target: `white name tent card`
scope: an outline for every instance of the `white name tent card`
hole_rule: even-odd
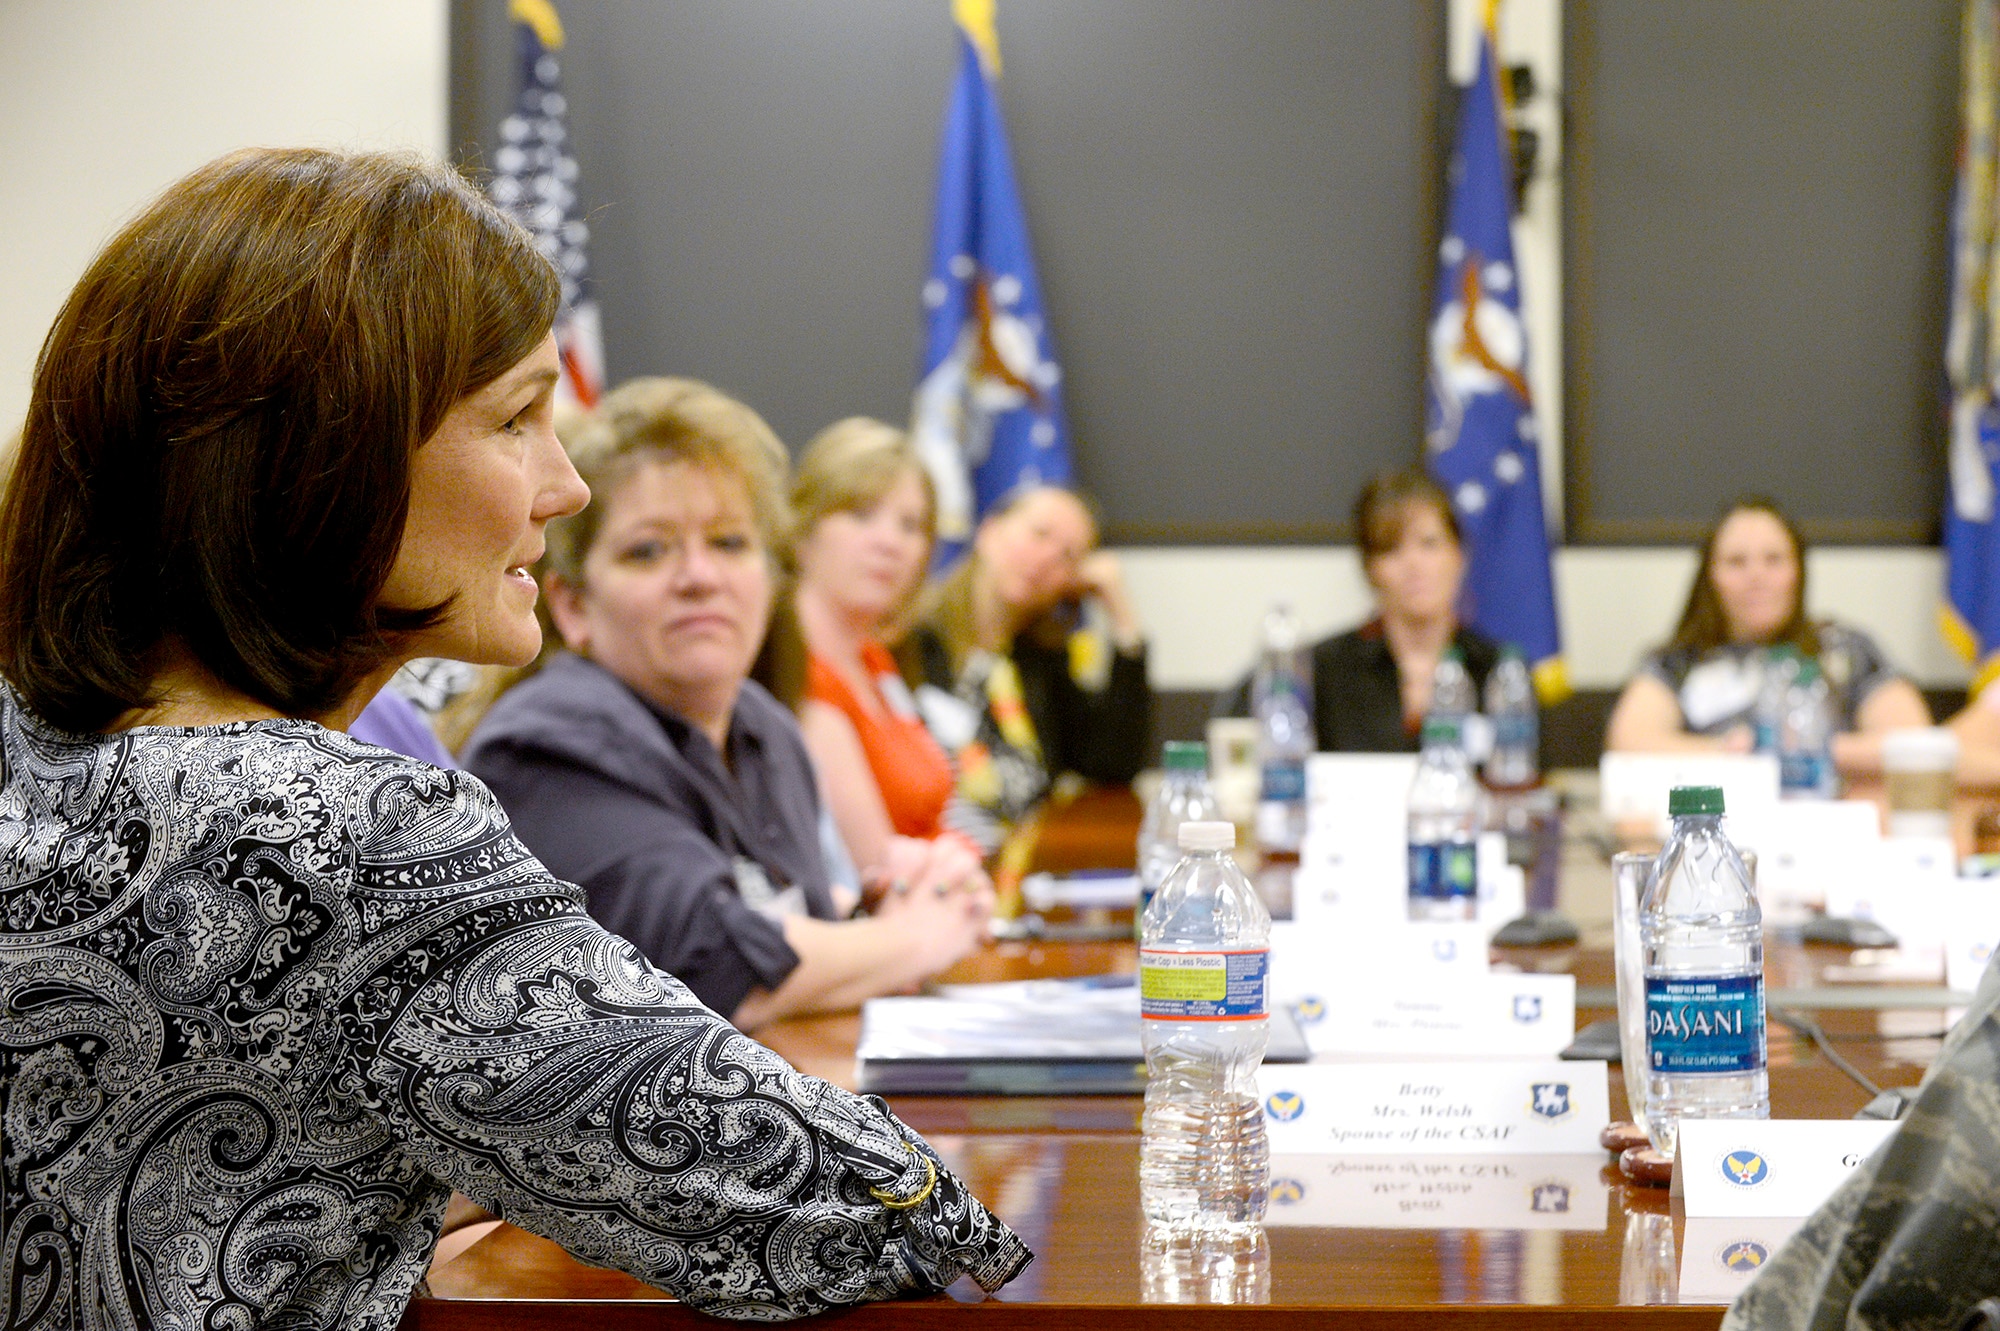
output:
[[[1957,880],[1945,893],[1945,917],[1951,921],[1951,933],[1946,942],[1945,961],[1945,983],[1950,990],[1969,995],[1975,991],[2000,940],[2000,881],[1987,878]]]
[[[1690,1217],[1686,1220],[1676,1301],[1682,1304],[1730,1304],[1804,1222],[1802,1217],[1742,1219],[1738,1218]]]
[[[1603,1231],[1609,1219],[1609,1187],[1604,1181],[1602,1151],[1585,1156],[1374,1156],[1274,1155],[1266,1223],[1272,1227]]]
[[[1756,890],[1767,921],[1796,922],[1823,905],[1837,882],[1860,888],[1871,875],[1882,840],[1879,811],[1872,802],[1862,801],[1805,799],[1776,801],[1726,815],[1725,830],[1736,845],[1757,851]]]
[[[1894,934],[1906,949],[1939,948],[1957,931],[1957,923],[1946,914],[1946,896],[1957,880],[1954,845],[1946,838],[1900,837],[1882,839],[1862,866],[1862,872],[1837,876],[1828,882],[1825,899],[1828,914],[1873,920]]]
[[[1273,997],[1291,1010],[1313,1054],[1403,1057],[1528,1058],[1554,1057],[1575,1038],[1575,977],[1502,972],[1449,975],[1435,967],[1429,973],[1408,971],[1393,980],[1379,977]]]
[[[1600,1151],[1598,1133],[1609,1118],[1607,1064],[1601,1063],[1552,1060],[1452,1064],[1382,1063],[1264,1065],[1257,1075],[1272,1155],[1582,1155]]]
[[[1314,754],[1307,761],[1308,818],[1293,894],[1294,918],[1300,922],[1351,929],[1381,928],[1408,918],[1407,799],[1418,761],[1416,755],[1352,754]],[[1525,876],[1507,863],[1505,835],[1494,831],[1478,838],[1478,916],[1488,935],[1525,911]]]
[[[1877,1120],[1776,1120],[1712,1119],[1681,1122],[1675,1187],[1683,1196],[1688,1217],[1803,1217],[1811,1214],[1896,1128],[1896,1123]]]
[[[1298,998],[1361,985],[1390,983],[1406,986],[1448,976],[1487,974],[1490,969],[1486,932],[1479,922],[1415,923],[1405,920],[1373,930],[1328,929],[1293,921],[1277,921],[1271,926],[1269,983],[1272,1003],[1292,1002]]]
[[[1779,779],[1777,758],[1769,754],[1736,755],[1692,753],[1678,754],[1604,753],[1600,763],[1601,809],[1612,824],[1645,824],[1663,837],[1669,829],[1668,797],[1672,787],[1686,785],[1720,786],[1724,791],[1725,807],[1730,817],[1751,815],[1778,802]]]

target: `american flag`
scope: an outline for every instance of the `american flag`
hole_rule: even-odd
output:
[[[579,208],[578,169],[566,128],[567,101],[561,89],[558,56],[565,37],[551,0],[509,0],[519,54],[519,93],[514,109],[500,124],[500,145],[493,156],[496,173],[488,188],[493,201],[527,229],[561,276],[563,303],[554,327],[563,375],[557,392],[562,406],[594,408],[604,386],[604,365],[599,317],[589,281],[585,247],[589,230]]]

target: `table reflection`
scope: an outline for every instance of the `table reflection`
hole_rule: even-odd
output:
[[[1146,1303],[1181,1304],[1261,1304],[1270,1302],[1271,1256],[1268,1238],[1262,1225],[1248,1225],[1217,1231],[1190,1233],[1149,1226],[1140,1235],[1141,1300]]]

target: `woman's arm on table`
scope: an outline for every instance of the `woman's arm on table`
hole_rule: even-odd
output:
[[[1849,778],[1879,776],[1882,772],[1882,746],[1884,737],[1889,730],[1928,727],[1934,724],[1921,694],[1908,680],[1896,677],[1884,681],[1869,693],[1857,710],[1855,731],[1835,734],[1831,746],[1836,768]]]
[[[882,865],[895,828],[853,722],[839,708],[810,698],[800,707],[799,728],[820,780],[821,791],[850,854],[864,875]]]
[[[775,990],[753,989],[732,1017],[739,1029],[751,1030],[783,1017],[852,1008],[871,997],[909,991],[973,951],[984,939],[994,902],[990,885],[958,889],[940,883],[903,881],[904,891],[889,891],[873,916],[836,923],[794,915],[784,922],[785,936],[800,962]]]
[[[1641,673],[1626,684],[1607,724],[1605,748],[1610,751],[1637,752],[1689,752],[1748,753],[1751,738],[1747,727],[1737,727],[1721,736],[1702,736],[1687,732],[1679,702],[1672,690],[1651,674]]]
[[[331,1077],[419,1169],[497,1215],[559,1243],[584,1261],[621,1269],[713,1315],[762,1320],[797,1317],[869,1299],[937,1291],[964,1273],[995,1289],[1030,1259],[1020,1241],[977,1202],[925,1144],[879,1104],[799,1073],[702,1006],[687,989],[584,913],[576,890],[553,879],[510,833],[505,816],[477,784],[427,782],[381,800],[383,827],[363,832],[351,893],[379,927],[355,952],[362,973],[342,1005],[343,1064]],[[442,873],[455,875],[454,890],[439,891]]]

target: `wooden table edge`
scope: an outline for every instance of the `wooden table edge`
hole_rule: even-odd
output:
[[[1340,1331],[1405,1331],[1415,1318],[1427,1326],[1469,1331],[1714,1331],[1723,1317],[1722,1305],[1660,1305],[1436,1304],[1423,1306],[1150,1304],[1132,1305],[1000,1301],[964,1302],[938,1297],[867,1304],[818,1316],[809,1323],[919,1331],[977,1326],[983,1331],[1045,1331],[1049,1326],[1095,1328],[1101,1331],[1157,1331],[1164,1314],[1177,1327],[1336,1328]],[[669,1300],[418,1299],[412,1300],[399,1331],[523,1331],[588,1326],[590,1331],[726,1325]]]

